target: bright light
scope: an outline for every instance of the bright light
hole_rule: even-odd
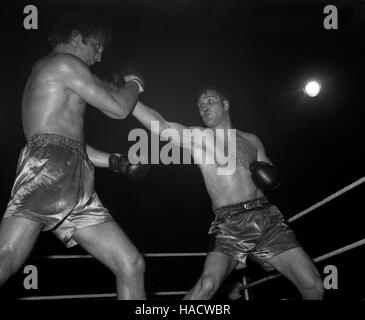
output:
[[[304,91],[306,95],[310,97],[314,97],[318,95],[321,89],[321,85],[316,81],[309,81],[305,87]]]

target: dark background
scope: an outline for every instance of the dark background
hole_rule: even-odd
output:
[[[238,129],[257,134],[263,142],[269,156],[281,172],[283,182],[280,188],[268,196],[288,218],[364,176],[363,128],[364,68],[364,1],[331,1],[339,11],[339,30],[326,30],[323,26],[325,1],[222,1],[164,0],[146,1],[78,1],[3,1],[1,16],[2,32],[1,71],[2,106],[0,131],[1,155],[0,205],[5,211],[14,179],[18,155],[25,142],[21,126],[20,108],[22,91],[33,63],[51,49],[45,40],[56,17],[65,10],[87,8],[95,10],[111,22],[114,33],[113,42],[103,55],[103,62],[92,68],[97,75],[106,77],[126,63],[143,73],[147,86],[140,100],[157,109],[166,119],[189,125],[201,125],[196,106],[197,92],[205,84],[215,84],[224,88],[230,97],[233,125]],[[192,165],[154,165],[147,180],[137,185],[132,184],[127,178],[103,169],[96,169],[96,189],[102,201],[141,252],[205,252],[207,248],[207,231],[213,218],[208,197],[198,168]],[[364,222],[362,204],[365,189],[362,185],[292,224],[293,228],[305,249],[312,258],[364,238]],[[24,291],[22,269],[0,292],[1,296],[11,298],[28,295],[114,292],[112,275],[94,260],[40,261],[31,258],[27,263],[35,264],[39,270],[39,291]],[[198,279],[203,263],[203,258],[147,258],[147,291],[187,290]],[[87,111],[85,127],[87,143],[99,149],[110,152],[124,152],[132,143],[127,140],[129,130],[141,126],[133,117],[120,121],[110,119],[90,106]],[[339,289],[326,291],[327,299],[365,299],[364,247],[361,247],[318,264],[321,274],[326,264],[336,265],[339,273]],[[286,280],[278,279],[253,289],[252,294],[257,299],[297,298],[298,294]],[[42,233],[31,255],[64,254],[84,254],[81,248],[67,249],[50,233]],[[39,17],[39,30],[23,29],[23,7],[29,4],[37,5]],[[302,89],[306,81],[315,78],[322,83],[322,93],[314,100],[303,95]],[[255,267],[249,267],[247,273],[250,281],[268,275]]]

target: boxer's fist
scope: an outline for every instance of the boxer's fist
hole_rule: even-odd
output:
[[[118,86],[116,85],[114,81],[110,81],[103,79],[102,81],[105,87],[112,92],[116,92],[118,90]]]
[[[144,90],[144,86],[145,86],[144,82],[141,77],[138,76],[134,74],[129,74],[124,76],[124,79],[126,83],[130,81],[133,81],[137,83],[139,88],[139,93],[142,93]]]
[[[113,81],[118,87],[125,86],[123,85],[130,81],[134,81],[138,85],[139,89],[139,93],[143,92],[145,87],[145,82],[141,75],[136,71],[134,67],[128,64],[126,64],[116,69],[118,70],[114,73],[114,77]]]
[[[119,155],[120,154],[110,154],[109,159],[109,169],[115,172],[126,174],[127,168],[130,163],[129,162],[127,157],[123,154]]]
[[[137,182],[141,181],[145,179],[149,173],[150,167],[148,164],[130,164],[128,165],[126,174],[132,181]]]
[[[131,164],[129,161],[127,156],[123,154],[122,155],[116,154],[111,154],[109,157],[109,169],[115,172],[121,173],[127,175],[132,181],[137,182],[143,180],[148,175],[149,171],[149,165],[147,164]]]
[[[263,191],[269,190],[270,191],[277,189],[280,185],[281,181],[278,171],[270,164],[265,162],[257,161],[250,164],[251,177],[254,183],[257,187]]]

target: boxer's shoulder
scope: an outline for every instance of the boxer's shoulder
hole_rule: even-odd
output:
[[[199,138],[201,139],[209,137],[214,137],[214,130],[210,128],[201,127],[197,126],[189,126],[191,127],[187,127],[186,133],[187,135],[195,138]]]
[[[84,62],[83,62],[78,58],[70,54],[64,53],[53,53],[41,58],[34,64],[32,69],[32,73],[41,74],[49,76],[57,76],[61,75],[65,73],[72,73],[80,69],[87,69],[87,67]]]
[[[241,131],[239,130],[235,131],[237,132],[237,136],[243,138],[244,138],[250,141],[251,143],[256,144],[259,139],[256,134]]]

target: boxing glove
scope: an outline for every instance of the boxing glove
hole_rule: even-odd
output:
[[[271,164],[264,162],[260,161],[256,161],[250,165],[251,177],[254,183],[257,187],[263,191],[271,191],[277,189],[281,183],[281,179],[279,174],[277,170]]]
[[[149,165],[147,164],[131,164],[129,161],[127,156],[123,154],[119,155],[120,154],[111,154],[109,157],[109,169],[115,172],[121,173],[127,175],[132,181],[137,182],[143,180],[148,175],[149,171]]]
[[[149,173],[150,167],[148,164],[130,164],[127,166],[127,170],[126,174],[132,181],[137,182],[141,181],[145,179]]]
[[[139,88],[139,93],[142,93],[144,91],[144,87],[145,85],[143,80],[138,76],[134,74],[131,74],[124,76],[124,79],[126,83],[129,81],[133,81],[137,83]]]

